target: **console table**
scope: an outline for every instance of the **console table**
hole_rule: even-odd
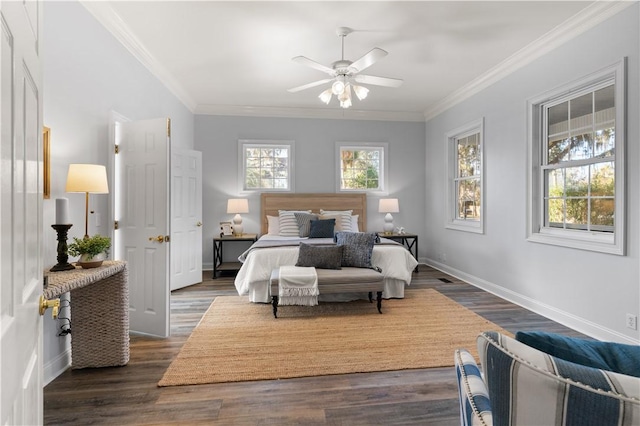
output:
[[[127,262],[123,261],[105,261],[101,267],[87,269],[77,268],[72,270],[56,272],[44,272],[49,284],[43,291],[43,296],[47,299],[56,298],[67,292],[71,292],[72,332],[71,336],[72,368],[105,367],[126,365],[129,360],[129,303]]]

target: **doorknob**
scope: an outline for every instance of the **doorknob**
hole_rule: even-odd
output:
[[[160,235],[156,237],[149,237],[149,241],[156,241],[160,243],[164,242],[165,238],[163,235]]]
[[[59,308],[60,304],[60,299],[58,298],[50,300],[45,299],[43,295],[40,295],[39,302],[39,311],[40,315],[44,315],[47,308],[52,308],[52,318],[55,319],[58,317]]]
[[[203,225],[201,221],[198,221],[196,224],[197,227],[201,227]]]

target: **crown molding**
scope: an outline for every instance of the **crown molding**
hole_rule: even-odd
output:
[[[487,88],[498,81],[588,30],[630,6],[638,1],[620,0],[611,1],[597,1],[512,55],[482,75],[461,87],[424,112],[425,122],[429,120]]]
[[[252,106],[217,105],[197,105],[194,114],[205,115],[242,116],[265,117],[300,118],[333,119],[366,120],[389,121],[425,122],[424,114],[420,112],[368,111],[362,110],[335,108],[328,109],[320,108],[298,108],[276,107]]]
[[[129,28],[119,15],[114,11],[109,2],[103,1],[79,0],[82,5],[144,66],[172,93],[192,112],[195,110],[196,106],[195,102],[182,87],[172,74],[167,71],[144,46],[135,35],[131,32]]]

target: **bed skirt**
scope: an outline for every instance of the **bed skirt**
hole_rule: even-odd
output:
[[[267,279],[266,281],[258,281],[251,284],[248,295],[251,302],[258,303],[271,303],[270,283]],[[383,298],[387,299],[394,298],[404,298],[405,283],[401,280],[390,278],[384,280],[385,285],[384,287]],[[368,300],[368,293],[356,293],[334,294],[323,295],[320,292],[319,301],[327,302],[334,301]]]

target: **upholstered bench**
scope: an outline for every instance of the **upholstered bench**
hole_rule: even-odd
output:
[[[384,289],[383,274],[373,269],[350,267],[344,267],[340,270],[328,269],[316,269],[318,281],[318,288],[321,295],[328,294],[332,294],[362,292],[368,292],[369,300],[372,303],[372,293],[377,292],[377,304],[378,312],[381,314],[382,293]],[[277,312],[279,288],[279,268],[272,270],[270,280],[272,299],[273,314],[277,319]]]

